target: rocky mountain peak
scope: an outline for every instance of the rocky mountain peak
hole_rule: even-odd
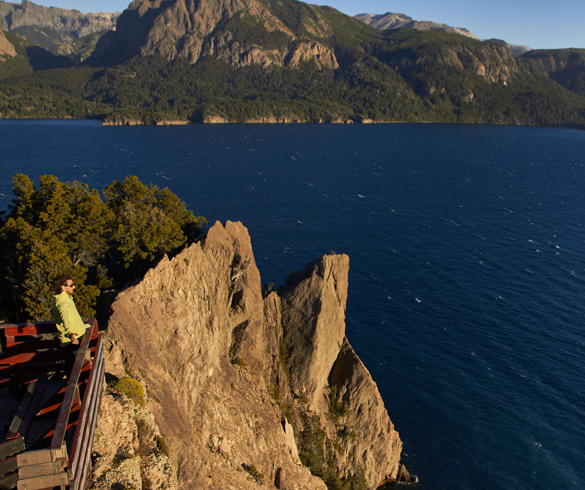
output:
[[[103,38],[98,46],[96,56],[124,60],[137,55],[160,55],[170,60],[177,58],[187,58],[193,63],[206,56],[224,60],[238,67],[254,64],[266,66],[273,64],[280,66],[290,63],[294,66],[303,60],[314,59],[319,66],[337,67],[337,61],[332,50],[320,43],[299,43],[298,26],[290,26],[290,20],[275,12],[270,3],[259,0],[172,0],[164,2],[160,0],[134,0],[119,18],[116,30]],[[284,0],[288,8],[294,10],[303,19],[301,30],[317,37],[325,36],[328,28],[308,5],[290,0]]]
[[[415,20],[410,17],[403,14],[388,12],[384,14],[373,14],[369,13],[359,14],[353,17],[367,24],[382,30],[402,28],[409,28],[421,31],[438,30],[463,35],[475,39],[480,39],[464,28],[450,26],[446,24],[438,23],[430,21],[421,21]]]
[[[106,369],[114,376],[131,375],[145,385],[149,409],[168,445],[168,453],[176,469],[179,488],[232,488],[251,489],[267,483],[277,488],[326,489],[325,483],[310,472],[338,478],[361,474],[368,489],[398,478],[401,444],[374,381],[345,338],[345,312],[349,259],[346,255],[322,256],[289,279],[280,294],[273,292],[263,298],[259,271],[256,266],[248,232],[241,223],[215,224],[202,242],[192,245],[171,260],[164,259],[137,284],[116,296],[108,325],[109,351]]]
[[[113,28],[119,13],[91,13],[87,14],[74,9],[63,9],[38,5],[28,0],[23,0],[21,4],[17,4],[0,1],[0,29],[12,31],[28,26],[35,26],[43,28],[49,28],[68,36],[78,38]]]

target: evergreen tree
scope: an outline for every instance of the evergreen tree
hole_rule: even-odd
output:
[[[3,258],[0,264],[0,316],[3,320],[16,321],[49,319],[52,295],[51,282],[57,275],[69,273],[78,287],[74,300],[82,316],[94,316],[97,299],[101,291],[113,285],[121,286],[126,281],[136,279],[165,254],[174,253],[186,244],[198,239],[207,223],[204,218],[195,216],[178,197],[169,190],[142,184],[136,176],[127,177],[122,183],[116,181],[106,188],[107,202],[103,201],[98,191],[76,181],[63,183],[51,175],[41,176],[37,188],[26,175],[18,174],[13,177],[13,191],[15,198],[7,216],[0,224],[0,252]]]

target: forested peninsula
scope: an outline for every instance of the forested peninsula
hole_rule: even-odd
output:
[[[338,123],[391,122],[445,122],[585,126],[585,49],[520,51],[499,40],[480,40],[459,31],[425,30],[408,27],[380,29],[328,7],[322,7],[293,0],[201,0],[192,3],[185,0],[154,1],[137,0],[120,14],[83,20],[96,26],[94,30],[74,30],[81,20],[43,25],[40,19],[48,16],[30,1],[20,6],[0,2],[0,74],[0,118],[96,118],[107,124],[170,124],[193,122],[334,122]],[[22,19],[18,26],[5,19]],[[64,19],[74,11],[65,11],[61,12]]]

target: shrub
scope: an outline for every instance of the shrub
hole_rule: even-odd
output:
[[[133,401],[136,404],[140,406],[145,406],[146,402],[143,389],[140,383],[136,380],[130,377],[124,377],[119,379],[113,387],[114,390]]]

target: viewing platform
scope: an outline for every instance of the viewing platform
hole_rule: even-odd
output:
[[[78,348],[60,346],[56,336],[57,330],[54,322],[11,324],[0,324],[0,489],[34,490],[55,488],[80,490],[84,488],[90,461],[92,442],[97,420],[104,383],[104,362],[102,338],[95,318],[87,321],[90,327],[83,336]]]

